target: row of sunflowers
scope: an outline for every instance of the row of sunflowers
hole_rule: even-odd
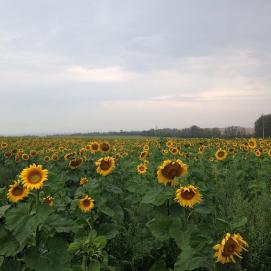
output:
[[[251,266],[250,248],[249,244],[252,239],[248,231],[252,222],[246,212],[231,210],[238,196],[249,204],[270,191],[271,162],[271,140],[252,139],[225,140],[219,139],[184,139],[129,138],[93,139],[83,138],[1,138],[0,143],[0,174],[1,179],[0,198],[0,218],[2,225],[0,232],[0,262],[1,270],[245,270]],[[257,249],[252,247],[253,256]]]

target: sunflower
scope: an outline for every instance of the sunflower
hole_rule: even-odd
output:
[[[69,163],[69,167],[72,169],[76,169],[76,168],[80,167],[83,162],[83,159],[79,157],[77,158],[72,159]]]
[[[178,159],[179,160],[174,161],[170,160],[165,160],[158,168],[157,173],[158,183],[166,185],[176,185],[175,177],[179,177],[183,176],[187,173],[188,169],[187,165],[182,162],[182,161]]]
[[[80,185],[83,185],[81,186],[88,184],[89,181],[88,180],[86,177],[81,177],[80,180]]]
[[[262,154],[261,150],[257,149],[259,150],[255,150],[255,155],[256,157],[260,157]]]
[[[220,147],[215,154],[216,159],[220,161],[224,160],[226,159],[228,154],[226,150],[222,150]]]
[[[256,139],[255,138],[251,138],[248,142],[248,144],[249,148],[254,149],[256,148],[257,144]]]
[[[36,157],[38,154],[36,150],[31,150],[30,153],[31,158],[32,157]]]
[[[43,203],[47,204],[52,207],[54,204],[53,200],[54,200],[52,196],[47,196],[43,198]]]
[[[31,164],[28,168],[23,169],[20,175],[20,177],[22,181],[24,186],[31,190],[34,189],[38,189],[42,188],[44,183],[48,178],[48,170],[46,169],[42,169],[42,165]]]
[[[53,161],[58,161],[59,159],[59,157],[57,153],[54,153],[51,158]]]
[[[141,175],[144,175],[147,171],[147,164],[146,163],[142,163],[138,165],[137,168],[137,173]]]
[[[195,204],[200,203],[202,199],[202,195],[198,188],[192,185],[188,185],[190,186],[181,187],[176,191],[176,195],[175,200],[177,202],[183,207],[187,207],[192,208]]]
[[[103,176],[106,176],[110,174],[114,170],[115,166],[115,159],[112,157],[103,157],[105,158],[101,158],[95,163],[96,165],[96,172]]]
[[[29,155],[25,153],[23,154],[22,155],[22,159],[26,161],[28,161],[30,157],[29,156]]]
[[[145,159],[148,155],[149,154],[148,151],[142,151],[140,154],[139,158],[142,160],[146,160]]]
[[[12,155],[12,153],[8,151],[4,153],[4,157],[6,158],[10,158]]]
[[[49,162],[50,161],[50,157],[49,156],[45,156],[44,158],[44,162]]]
[[[7,197],[11,202],[16,203],[28,196],[29,192],[29,189],[28,189],[24,186],[20,180],[16,181],[13,181],[15,182],[11,185],[10,185],[8,190]]]
[[[1,148],[4,149],[8,147],[8,143],[4,142],[1,143]]]
[[[94,201],[90,196],[86,195],[85,196],[85,197],[79,200],[79,207],[81,210],[83,212],[88,213],[86,212],[91,212],[91,211],[94,207]]]
[[[170,149],[171,154],[176,155],[178,154],[178,148],[174,147]]]
[[[101,143],[100,142],[99,148],[101,152],[105,153],[109,152],[110,148],[110,147],[109,143],[105,142]]]
[[[99,150],[99,143],[95,141],[94,142],[90,142],[90,144],[88,145],[91,152],[92,153],[94,154],[98,152]]]
[[[240,234],[233,234],[227,233],[220,243],[216,244],[213,248],[216,252],[215,251],[214,257],[216,258],[216,262],[219,262],[223,264],[228,263],[235,263],[236,261],[234,257],[235,256],[239,257],[237,258],[242,258],[240,254],[243,250],[247,251],[246,247],[248,247],[248,243],[244,240]]]

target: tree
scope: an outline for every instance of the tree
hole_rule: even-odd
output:
[[[241,137],[245,137],[246,136],[246,132],[245,128],[237,126],[233,126],[225,128],[224,132],[224,136],[227,138]]]
[[[254,125],[255,129],[255,135],[258,137],[271,137],[271,114],[267,114],[269,115],[263,115],[256,120]]]

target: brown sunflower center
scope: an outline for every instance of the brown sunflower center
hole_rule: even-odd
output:
[[[70,162],[70,164],[71,166],[75,167],[79,166],[82,162],[83,161],[79,158],[77,159],[75,159]]]
[[[225,244],[222,254],[223,256],[228,257],[234,254],[234,252],[235,252],[238,245],[231,237]]]
[[[85,199],[84,201],[83,199],[83,206],[85,207],[89,207],[91,203],[89,199]]]
[[[181,193],[182,198],[184,198],[186,200],[190,200],[194,197],[195,193],[193,190],[188,190],[190,191],[186,190],[182,192]]]
[[[23,194],[24,188],[20,185],[18,186],[17,186],[12,190],[12,194],[15,196],[19,196]]]
[[[224,151],[219,151],[218,153],[218,157],[223,157],[224,155]]]
[[[92,143],[92,148],[93,150],[97,150],[98,148],[98,144],[94,143],[93,145]]]
[[[109,145],[105,143],[103,143],[100,145],[103,152],[104,150],[105,152],[109,150]]]
[[[177,176],[180,176],[182,172],[182,168],[179,164],[175,163],[171,163],[169,164],[162,169],[162,172],[163,176],[167,178],[168,179],[173,179]]]
[[[140,166],[139,170],[140,168],[140,171],[144,171],[145,169],[145,167],[144,166]]]
[[[33,170],[35,171],[30,172],[28,178],[29,182],[33,184],[39,183],[41,181],[42,177],[42,175],[40,171]]]
[[[109,161],[102,160],[100,164],[100,167],[101,169],[106,171],[107,170],[111,167],[111,162]]]

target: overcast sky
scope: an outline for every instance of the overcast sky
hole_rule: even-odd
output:
[[[252,127],[256,118],[263,113],[271,113],[271,0],[265,0],[72,0],[0,0],[0,134],[35,134],[49,133],[147,129],[155,127],[184,128],[194,124],[203,127],[222,127],[233,125]]]

